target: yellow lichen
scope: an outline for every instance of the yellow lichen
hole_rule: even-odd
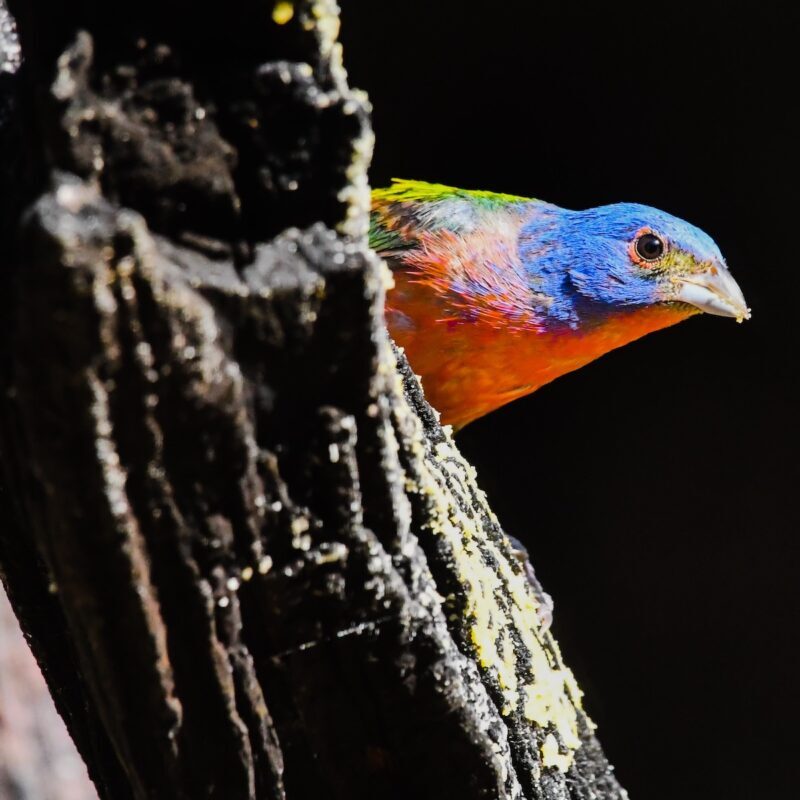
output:
[[[557,767],[561,772],[566,772],[571,764],[572,757],[560,753],[558,743],[556,739],[552,734],[547,734],[541,747],[542,765],[545,767]]]
[[[275,23],[279,25],[286,25],[294,16],[294,4],[291,2],[286,2],[282,0],[282,1],[275,4],[272,14],[272,18]]]
[[[422,477],[421,491],[432,498],[431,506],[438,514],[431,526],[431,533],[444,537],[451,547],[458,577],[467,594],[465,614],[469,637],[480,667],[495,678],[503,694],[502,714],[506,716],[516,712],[540,729],[555,730],[545,737],[541,750],[542,765],[566,771],[572,763],[575,751],[581,744],[578,732],[578,712],[582,695],[570,670],[564,666],[556,642],[539,625],[538,604],[527,578],[514,568],[500,547],[485,537],[482,524],[467,510],[455,504],[436,476],[434,467],[469,493],[485,498],[475,483],[475,473],[462,458],[446,431],[447,440],[436,445],[435,460],[423,462],[430,471]],[[511,636],[515,632],[528,654],[521,656]],[[496,566],[489,566],[485,557],[487,551]],[[528,673],[534,677],[529,682],[523,678]]]

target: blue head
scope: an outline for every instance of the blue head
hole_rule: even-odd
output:
[[[543,207],[523,228],[520,235],[520,255],[534,290],[554,299],[547,309],[550,319],[577,327],[585,319],[603,315],[621,308],[680,303],[708,313],[743,319],[750,317],[745,301],[716,244],[707,234],[686,222],[656,209],[638,204],[620,203],[581,211],[570,211],[551,206]]]

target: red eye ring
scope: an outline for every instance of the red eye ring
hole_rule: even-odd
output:
[[[663,256],[667,249],[664,238],[650,228],[644,228],[639,230],[629,246],[629,253],[633,261],[642,267],[646,267],[660,260]]]

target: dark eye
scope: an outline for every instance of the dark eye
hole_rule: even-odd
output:
[[[648,261],[652,261],[656,260],[662,256],[665,250],[664,243],[660,237],[652,233],[644,233],[635,241],[635,247],[637,255],[644,260]]]

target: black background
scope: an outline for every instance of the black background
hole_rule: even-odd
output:
[[[690,12],[676,4],[642,4],[638,13],[612,16],[608,11],[537,10],[537,3],[342,0],[345,61],[353,84],[369,91],[377,140],[371,180],[377,187],[398,176],[534,196],[574,209],[623,200],[651,204],[698,224],[718,241],[754,312],[750,323],[704,316],[645,338],[469,426],[457,437],[506,529],[529,545],[538,574],[556,600],[555,633],[587,696],[585,702],[623,785],[637,798],[770,798],[797,797],[800,706],[798,702],[798,495],[797,276],[800,266],[795,149],[800,146],[794,121],[797,26],[772,13],[721,7],[718,14]]]

